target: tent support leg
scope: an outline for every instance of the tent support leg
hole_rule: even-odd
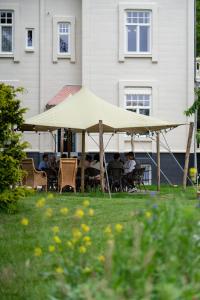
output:
[[[82,131],[82,148],[81,163],[81,192],[84,193],[85,189],[85,176],[84,178],[85,174],[84,162],[85,160],[85,131]]]
[[[192,121],[189,126],[189,131],[187,145],[185,157],[184,173],[183,178],[183,188],[186,189],[187,182],[187,178],[189,163],[190,152],[192,140],[193,131],[194,127],[194,123]]]
[[[102,120],[99,120],[99,142],[100,158],[100,179],[101,189],[103,193],[104,191],[104,168],[103,166],[104,156],[103,139],[103,124]]]
[[[156,138],[157,155],[157,191],[160,191],[160,134],[158,131]]]

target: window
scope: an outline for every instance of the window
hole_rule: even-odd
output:
[[[150,88],[126,88],[125,91],[125,106],[127,110],[140,114],[146,115],[148,116],[150,115],[150,111],[152,94],[152,89]]]
[[[26,50],[34,50],[34,29],[26,29]]]
[[[0,11],[0,52],[5,54],[7,53],[9,54],[13,52],[13,13],[10,11]]]
[[[151,12],[149,11],[139,11],[134,10],[130,11],[126,11],[126,25],[125,23],[126,29],[126,52],[131,53],[150,53],[151,51]]]
[[[145,170],[143,180],[145,185],[151,185],[152,183],[152,168],[150,164],[141,164],[141,168],[145,168]]]
[[[60,23],[58,23],[58,54],[69,54],[70,52],[70,23],[64,22]]]

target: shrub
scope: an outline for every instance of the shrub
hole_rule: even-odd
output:
[[[25,157],[25,153],[23,150],[27,147],[27,143],[21,141],[21,135],[15,131],[24,123],[23,116],[26,110],[20,107],[20,101],[17,97],[17,94],[22,92],[24,90],[21,88],[14,89],[14,87],[1,83],[0,86],[0,147],[0,193],[4,193],[0,197],[4,205],[0,205],[0,208],[8,206],[11,206],[10,208],[12,211],[12,202],[15,207],[18,197],[18,193],[15,189],[16,184],[20,182],[22,177],[22,172],[20,169],[20,162],[23,157]],[[4,201],[2,199],[8,199]]]

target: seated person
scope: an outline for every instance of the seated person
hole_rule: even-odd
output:
[[[84,164],[85,169],[89,168],[91,165],[92,160],[92,156],[88,154],[87,154],[85,159]]]
[[[48,158],[48,154],[43,154],[43,159],[40,163],[38,169],[42,171],[44,171],[48,169],[49,168],[48,161],[49,161]]]
[[[124,171],[123,182],[123,186],[128,188],[130,193],[138,190],[136,189],[132,179],[133,172],[136,166],[136,164],[135,157],[133,152],[130,152],[125,155],[126,156],[126,160],[124,164]]]
[[[57,173],[58,170],[57,165],[56,159],[55,155],[51,155],[53,156],[50,156],[48,166],[49,166],[49,170],[50,169],[56,173]]]
[[[93,161],[91,161],[90,167],[96,169],[100,171],[100,161],[99,154],[98,153],[94,155],[94,157]]]
[[[111,169],[122,169],[123,171],[123,164],[120,160],[120,155],[119,153],[115,153],[113,156],[113,160],[109,162],[107,167],[108,173],[109,173]]]

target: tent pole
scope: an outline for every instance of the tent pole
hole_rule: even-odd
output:
[[[64,138],[64,130],[65,129],[61,128],[61,132],[60,141],[60,152],[62,156],[63,152],[63,150],[64,144],[63,146]]]
[[[134,144],[133,133],[131,133],[131,150],[134,154],[135,150],[134,152],[135,148],[134,150]]]
[[[160,133],[158,132],[157,131],[156,140],[157,156],[157,191],[160,191]]]
[[[67,131],[67,144],[68,158],[70,158],[71,154],[71,131],[69,128]]]
[[[190,152],[192,140],[193,131],[194,127],[194,123],[192,122],[190,122],[189,129],[187,145],[186,149],[185,160],[184,170],[183,181],[183,188],[186,189],[187,182],[187,178],[189,163]]]
[[[103,166],[104,156],[103,139],[103,124],[102,120],[99,120],[99,142],[100,158],[100,177],[101,189],[103,193],[104,191],[104,168]]]
[[[83,129],[82,134],[82,147],[81,162],[81,192],[84,193],[85,189],[85,177],[84,179],[85,173],[84,163],[85,161],[85,132]]]

